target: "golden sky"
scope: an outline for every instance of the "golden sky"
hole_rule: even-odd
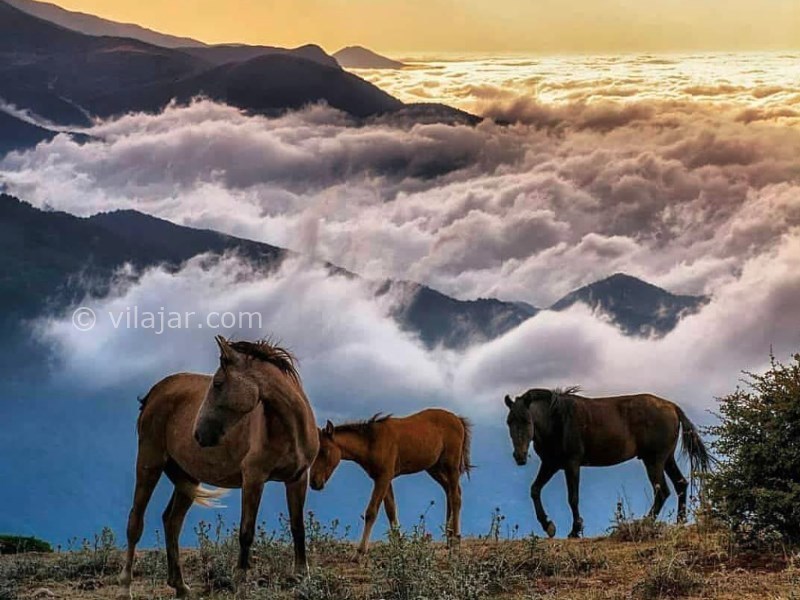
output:
[[[208,42],[236,42],[294,46],[314,41],[332,52],[345,45],[360,44],[383,52],[542,52],[547,53],[706,50],[762,50],[800,48],[800,0],[158,0],[51,0],[64,7],[120,21],[137,23],[163,32],[189,36]]]

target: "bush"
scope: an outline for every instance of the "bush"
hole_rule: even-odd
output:
[[[724,458],[715,472],[708,476],[707,491],[713,515],[727,524],[740,540],[761,543],[771,541],[796,544],[800,542],[800,428],[800,354],[795,354],[789,364],[781,364],[772,357],[770,369],[762,375],[747,373],[742,387],[719,401],[719,424],[706,429],[716,438],[711,447]]]
[[[28,537],[9,535],[0,535],[0,554],[17,554],[31,552],[39,552],[48,553],[53,551],[51,545],[44,541],[34,537]]]

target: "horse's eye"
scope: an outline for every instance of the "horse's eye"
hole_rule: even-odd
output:
[[[213,387],[216,389],[221,389],[223,385],[223,382],[220,380],[214,380],[213,383]]]

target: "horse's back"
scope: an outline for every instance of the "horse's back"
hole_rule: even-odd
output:
[[[140,437],[152,426],[165,425],[167,420],[178,410],[196,413],[202,402],[211,379],[209,375],[194,373],[177,373],[164,378],[153,386],[143,400],[139,420],[139,431]]]
[[[398,473],[413,472],[429,469],[441,461],[444,457],[457,459],[460,455],[465,435],[464,421],[457,415],[447,410],[433,408],[424,410],[405,417],[389,418],[383,424],[397,448]]]
[[[640,457],[664,452],[668,449],[672,449],[677,441],[680,427],[675,403],[650,393],[640,393],[597,400],[611,403],[616,408],[613,412],[623,425],[636,448],[636,454]]]
[[[620,396],[592,398],[576,397],[575,414],[581,434],[585,464],[600,466],[616,464],[632,458],[661,454],[674,447],[678,433],[677,413],[672,402],[651,394],[633,394]]]

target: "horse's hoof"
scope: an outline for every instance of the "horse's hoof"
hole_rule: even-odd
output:
[[[580,532],[571,531],[567,538],[574,539],[578,539],[581,537]]]
[[[184,585],[176,587],[176,598],[189,599],[193,598],[191,590],[188,586],[184,584]]]
[[[133,596],[132,592],[130,588],[123,588],[115,595],[115,600],[133,600]]]
[[[547,526],[546,524],[545,530],[549,538],[553,538],[556,534],[556,528],[555,524],[551,521],[548,521]]]

